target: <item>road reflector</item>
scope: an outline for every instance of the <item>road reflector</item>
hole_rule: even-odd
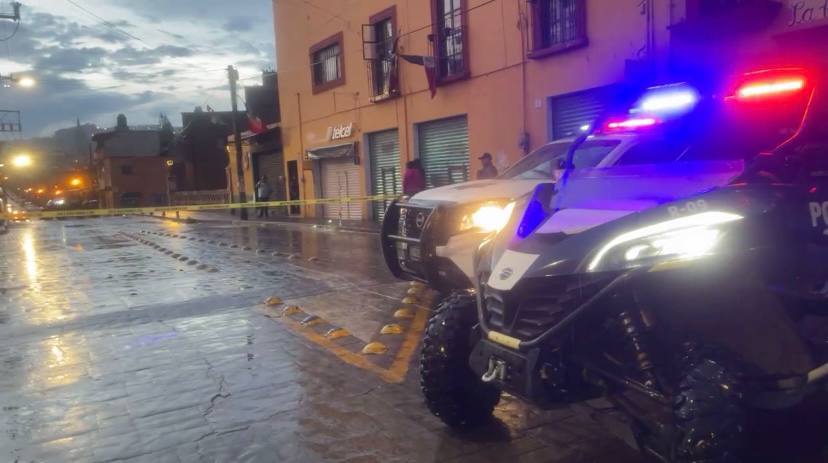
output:
[[[301,312],[301,308],[295,305],[291,305],[284,308],[281,313],[282,316],[288,316]]]
[[[351,334],[343,328],[332,328],[325,333],[325,337],[331,340],[333,340],[348,336]]]
[[[393,316],[398,319],[410,319],[414,318],[415,314],[414,310],[413,310],[409,308],[401,308],[396,311],[395,312]]]
[[[420,294],[422,290],[422,288],[421,287],[413,286],[407,290],[407,294],[412,296],[416,296]]]
[[[403,298],[402,303],[407,304],[415,304],[419,301],[417,299],[411,296],[406,296],[408,297]]]
[[[302,326],[313,326],[318,324],[322,322],[323,320],[319,317],[315,315],[310,315],[304,319],[300,322]]]
[[[282,299],[276,296],[270,296],[264,301],[266,305],[271,306],[281,305],[283,303]]]
[[[392,324],[388,324],[382,327],[380,331],[381,334],[400,334],[403,332],[402,328],[399,324],[393,323]]]
[[[371,342],[363,346],[362,353],[368,355],[378,355],[386,353],[389,349],[383,343],[377,342]]]

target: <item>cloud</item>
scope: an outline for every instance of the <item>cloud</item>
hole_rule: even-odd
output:
[[[112,125],[116,113],[124,112],[132,124],[156,123],[159,112],[168,113],[175,124],[177,113],[206,103],[219,110],[229,106],[224,68],[229,64],[236,64],[244,76],[272,66],[275,60],[270,0],[245,0],[244,7],[222,0],[141,0],[84,0],[81,4],[106,20],[106,24],[61,0],[42,0],[37,5],[24,8],[22,25],[17,35],[10,41],[8,58],[2,57],[11,70],[26,69],[38,79],[39,85],[34,89],[9,89],[6,106],[23,111],[25,135],[46,135],[58,128],[74,125],[75,118],[105,126]]]
[[[227,31],[248,31],[252,29],[253,25],[253,20],[249,17],[233,16],[226,20],[223,25],[223,29]]]

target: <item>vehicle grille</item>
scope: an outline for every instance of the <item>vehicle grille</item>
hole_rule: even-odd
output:
[[[415,207],[404,205],[399,205],[398,232],[399,236],[420,239],[422,234],[425,223],[433,209],[424,207]]]
[[[535,282],[523,282],[511,291],[499,291],[482,285],[484,312],[488,328],[524,340],[528,340],[538,336],[553,326],[580,304],[599,291],[605,282],[575,277],[545,278]]]

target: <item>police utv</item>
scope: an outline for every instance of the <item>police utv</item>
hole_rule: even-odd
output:
[[[649,89],[624,117],[603,119],[599,130],[647,132],[656,148],[636,162],[599,169],[568,169],[557,185],[539,185],[531,195],[516,203],[508,224],[481,245],[475,257],[475,291],[458,292],[443,302],[428,323],[421,356],[421,384],[428,408],[451,427],[468,427],[487,422],[504,391],[544,408],[604,396],[627,416],[641,450],[670,462],[745,462],[749,410],[787,410],[824,389],[828,372],[828,145],[828,70],[785,68],[751,72],[716,85],[678,84]],[[567,166],[573,166],[571,148]]]

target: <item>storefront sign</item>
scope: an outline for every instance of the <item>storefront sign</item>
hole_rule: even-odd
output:
[[[347,138],[352,136],[353,130],[353,122],[348,124],[344,124],[337,126],[332,126],[328,127],[327,134],[327,140],[335,140]]]
[[[806,23],[828,19],[828,0],[799,0],[795,1],[789,1],[788,4],[790,15],[788,23],[788,27],[797,26]]]

